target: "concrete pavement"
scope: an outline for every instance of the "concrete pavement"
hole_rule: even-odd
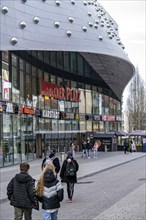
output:
[[[81,152],[77,152],[75,156],[75,157],[79,164],[78,179],[82,179],[86,177],[88,177],[112,168],[139,158],[142,157],[146,156],[146,153],[142,152],[137,152],[125,154],[124,153],[123,151],[120,151],[116,152],[98,152],[98,157],[94,159],[92,156],[90,159],[80,157],[82,156]],[[6,192],[7,185],[10,180],[15,174],[19,172],[19,165],[14,165],[16,166],[2,168],[0,171],[0,203],[7,201]],[[30,163],[30,174],[34,179],[38,180],[39,177],[41,172],[41,159],[37,159],[28,163]],[[57,156],[60,157],[60,155]],[[62,159],[62,158],[63,157],[59,158]]]

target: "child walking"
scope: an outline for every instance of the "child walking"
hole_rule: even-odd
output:
[[[63,200],[64,196],[64,191],[60,181],[56,178],[55,166],[50,162],[49,164],[48,162],[43,170],[41,175],[38,181],[36,189],[38,197],[38,200],[42,203],[43,215],[43,220],[57,220],[58,209],[60,208],[60,202]]]
[[[28,171],[30,167],[28,163],[25,162],[20,164],[20,173],[16,174],[15,177],[12,178],[7,187],[7,195],[11,205],[14,206],[14,215],[15,215],[14,219],[17,220],[22,220],[24,215],[25,219],[26,220],[32,220],[32,210],[33,208],[38,210],[39,209],[39,205],[37,200],[37,196],[36,196],[34,180],[28,173]]]

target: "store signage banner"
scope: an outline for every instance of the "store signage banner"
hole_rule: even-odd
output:
[[[102,121],[115,121],[115,116],[111,115],[102,115]]]
[[[70,101],[76,102],[80,102],[80,91],[76,89],[72,89],[69,87],[63,87],[52,84],[50,84],[44,81],[41,81],[40,84],[40,91],[41,95],[50,97],[51,98]]]
[[[61,113],[57,111],[47,110],[42,110],[42,117],[46,118],[55,119],[59,119],[59,114]]]

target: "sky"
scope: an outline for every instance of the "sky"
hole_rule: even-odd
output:
[[[115,21],[118,24],[119,28],[119,36],[122,42],[125,47],[125,51],[128,55],[129,58],[135,67],[138,67],[139,72],[142,78],[145,82],[146,84],[146,67],[145,63],[146,57],[146,27],[145,29],[146,21],[145,23],[146,17],[146,0],[98,0],[98,1],[105,9]]]

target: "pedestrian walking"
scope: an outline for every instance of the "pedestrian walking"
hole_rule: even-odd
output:
[[[124,153],[126,154],[128,151],[128,146],[129,148],[128,142],[125,138],[124,145]]]
[[[24,215],[25,220],[32,220],[32,209],[34,209],[39,210],[39,206],[36,194],[35,187],[35,182],[34,180],[28,173],[30,166],[28,163],[25,162],[20,164],[20,173],[16,174],[15,177],[12,178],[7,187],[7,195],[11,205],[14,206],[14,219],[17,220],[22,220]]]
[[[67,155],[67,156],[62,165],[61,172],[60,170],[60,175],[61,181],[67,183],[67,188],[68,202],[71,203],[72,201],[73,196],[74,192],[74,184],[77,183],[77,171],[79,170],[79,166],[78,162],[74,159],[72,152],[68,152]]]
[[[90,139],[88,137],[86,147],[86,153],[89,160],[91,158],[90,153],[90,152],[92,148],[92,144],[90,143]]]
[[[42,165],[41,164],[42,171],[43,169],[47,163],[50,163],[50,159],[55,167],[55,171],[57,175],[58,174],[60,170],[60,163],[59,159],[56,155],[56,150],[54,149],[53,148],[48,156],[43,158]]]
[[[99,148],[101,144],[99,140],[96,140],[93,146],[93,150],[94,158],[97,158],[97,153]]]
[[[72,141],[70,144],[70,150],[73,154],[73,157],[75,157],[75,145]]]
[[[60,202],[63,200],[64,196],[64,191],[61,182],[57,179],[55,169],[55,167],[51,161],[49,164],[48,162],[42,172],[37,184],[36,188],[38,199],[42,204],[43,214],[43,220],[57,220],[58,211],[60,207]]]
[[[86,153],[86,142],[87,141],[83,140],[82,145],[82,156],[83,158],[87,156]]]

